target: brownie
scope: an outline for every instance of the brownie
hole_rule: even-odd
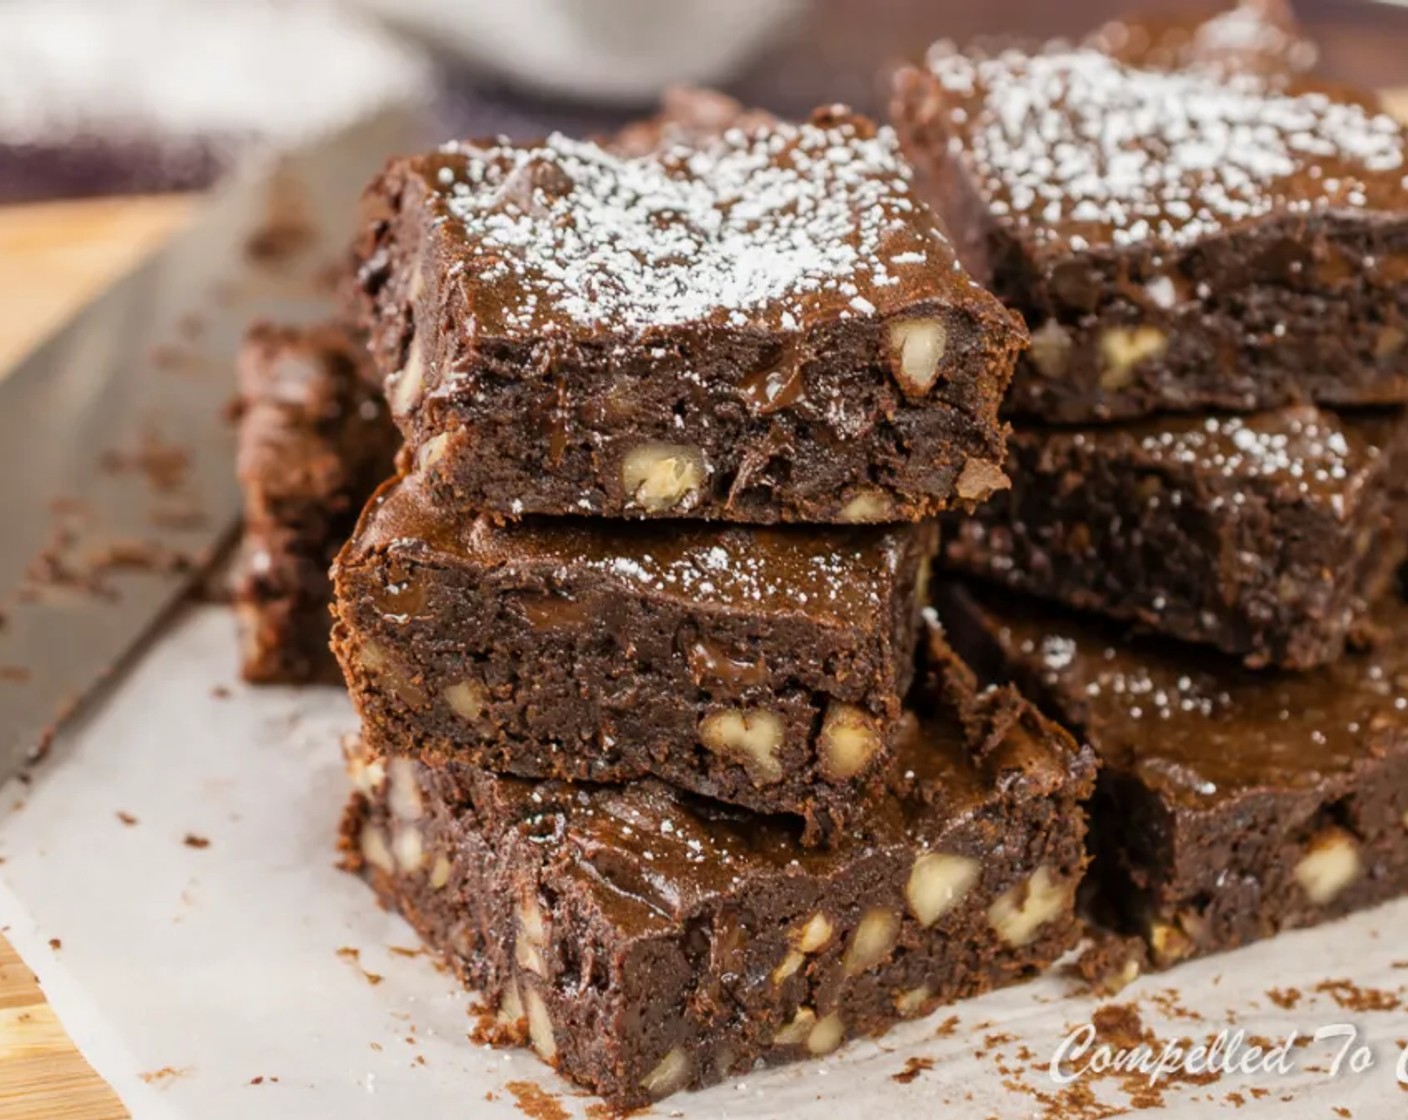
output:
[[[556,134],[536,145],[458,143],[426,155],[393,161],[365,196],[358,305],[394,415],[442,505],[479,512],[719,519],[753,523],[901,521],[980,501],[1000,485],[1003,435],[997,412],[1025,333],[1019,321],[963,272],[932,214],[915,198],[893,132],[836,107],[799,126],[748,115],[711,136],[707,112],[663,141],[623,140],[624,152]]]
[[[391,473],[399,438],[384,406],[360,368],[368,364],[365,341],[349,330],[329,324],[298,328],[260,323],[250,329],[239,358],[238,476],[243,495],[244,534],[234,596],[243,635],[243,674],[246,680],[268,684],[341,680],[329,647],[330,564],[354,527],[363,504],[378,484]]]
[[[1252,411],[1299,403],[1346,406],[1401,402],[1408,398],[1408,169],[1402,125],[1351,95],[1297,87],[1256,75],[1136,69],[1091,49],[1053,49],[969,57],[938,44],[923,67],[906,67],[894,80],[893,114],[924,194],[946,218],[968,270],[1026,318],[1033,341],[1014,378],[1008,406],[1013,415],[1069,424],[1137,417],[1159,412]]]
[[[1318,49],[1308,37],[1286,0],[1241,0],[1226,9],[1191,13],[1184,11],[1147,14],[1109,21],[1087,38],[1086,44],[1129,64],[1145,68],[1173,70],[1205,68],[1226,74],[1250,72],[1288,80],[1311,72],[1318,59]]]
[[[1303,405],[1259,414],[1169,418],[1082,429],[1018,429],[1008,444],[1012,489],[953,526],[943,542],[947,565],[1022,590],[1190,641],[1210,643],[1255,665],[1310,668],[1337,658],[1408,553],[1408,418],[1400,411],[1342,416]]]
[[[1236,947],[1296,927],[1310,926],[1384,901],[1408,891],[1408,607],[1395,597],[1375,608],[1388,636],[1382,644],[1310,673],[1257,672],[1172,643],[1124,640],[1100,625],[1026,602],[949,587],[940,595],[940,611],[957,647],[986,673],[1004,672],[1098,752],[1102,768],[1091,812],[1095,912],[1117,930],[1140,934],[1155,965]]]
[[[767,111],[749,107],[721,92],[703,88],[682,86],[668,88],[662,93],[660,111],[648,118],[627,125],[601,142],[618,155],[637,157],[663,152],[675,146],[694,147],[710,142],[730,128],[753,130],[773,128],[780,119]]]
[[[895,786],[875,792],[841,847],[805,848],[793,818],[760,816],[686,794],[652,779],[621,788],[506,779],[457,762],[435,767],[353,750],[348,761],[359,788],[345,819],[343,844],[349,866],[366,877],[386,904],[400,911],[461,979],[497,1008],[496,1041],[532,1044],[541,1056],[615,1106],[630,1107],[773,1063],[830,1053],[849,1038],[879,1034],[900,1019],[924,1016],[937,1006],[1030,976],[1053,962],[1078,939],[1072,896],[1086,861],[1081,801],[1092,787],[1093,759],[1010,689],[980,693],[934,634],[932,659],[901,740]]]
[[[924,580],[936,540],[933,524],[804,528],[527,517],[511,524],[460,515],[436,505],[423,478],[415,476],[381,490],[335,567],[335,647],[374,750],[432,759],[454,758],[515,775],[615,782],[654,776],[689,790],[760,811],[802,814],[810,840],[822,840],[854,811],[859,791],[877,777],[892,755],[905,689],[910,685]]]

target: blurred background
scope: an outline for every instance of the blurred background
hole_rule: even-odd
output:
[[[1130,0],[782,0],[0,0],[0,202],[183,189],[206,185],[252,144],[293,144],[389,100],[422,99],[433,108],[437,129],[447,136],[505,133],[522,138],[555,127],[585,132],[603,131],[648,108],[664,85],[683,82],[721,85],[747,102],[796,117],[820,102],[843,100],[873,112],[881,108],[879,73],[892,60],[919,55],[934,38],[1083,36],[1105,20],[1151,11],[1196,14],[1217,4]],[[1322,73],[1376,88],[1408,85],[1408,0],[1300,0],[1291,6],[1321,48]]]

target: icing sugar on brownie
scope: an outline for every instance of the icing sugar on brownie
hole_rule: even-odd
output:
[[[928,219],[917,221],[908,173],[892,131],[841,114],[806,124],[730,130],[696,145],[627,158],[593,144],[555,134],[537,146],[451,145],[438,179],[448,220],[460,224],[466,237],[465,271],[485,283],[505,285],[505,325],[550,327],[564,318],[569,326],[633,330],[711,319],[739,325],[760,320],[792,330],[806,314],[871,315],[910,278],[957,270],[950,245]]]
[[[1009,51],[990,57],[969,58],[942,44],[929,53],[928,66],[950,98],[949,117],[957,145],[966,149],[993,214],[1019,225],[1040,244],[1062,243],[1077,250],[1096,244],[1128,245],[1155,240],[1183,246],[1228,228],[1278,212],[1305,212],[1314,209],[1408,209],[1408,171],[1403,128],[1390,117],[1316,91],[1281,93],[1265,80],[1249,75],[1222,77],[1196,72],[1162,72],[1134,69],[1091,49],[1031,54]]]

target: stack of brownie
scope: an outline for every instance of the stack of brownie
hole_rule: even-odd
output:
[[[926,194],[953,233],[965,266],[1028,322],[1033,346],[1020,362],[1006,407],[1015,425],[1006,468],[1012,487],[946,531],[943,562],[988,587],[944,590],[940,608],[962,651],[1019,681],[1098,751],[1104,766],[1091,816],[1099,909],[1164,964],[1333,917],[1408,890],[1408,616],[1395,577],[1408,549],[1408,149],[1402,128],[1364,96],[1321,89],[1296,73],[1306,56],[1295,35],[1262,36],[1239,67],[1194,33],[1175,48],[1147,36],[1121,60],[1095,49],[1062,47],[965,55],[943,44],[895,79],[894,119]],[[1046,610],[1012,591],[1058,603]]]
[[[613,1103],[630,1106],[770,1063],[819,1054],[950,1001],[1031,975],[1072,947],[1093,757],[1010,689],[984,691],[922,615],[937,513],[975,506],[1005,484],[999,407],[1025,336],[1019,321],[970,279],[913,189],[893,132],[836,108],[791,126],[705,98],[603,145],[554,136],[536,145],[460,143],[392,163],[368,193],[356,298],[376,377],[404,440],[401,475],[377,491],[334,569],[334,647],[363,722],[347,760],[357,789],[343,831],[348,861],[494,1009],[490,1036],[522,1043]]]

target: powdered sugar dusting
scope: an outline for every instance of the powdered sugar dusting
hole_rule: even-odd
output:
[[[1014,52],[976,59],[942,46],[930,53],[929,67],[954,100],[949,113],[957,149],[971,160],[992,211],[1043,243],[1127,245],[1156,240],[1184,246],[1216,232],[1276,212],[1304,212],[1314,209],[1408,209],[1408,170],[1403,129],[1393,118],[1315,91],[1290,96],[1258,76],[1136,70],[1094,50],[1067,50],[1031,55]]]
[[[729,130],[696,146],[630,157],[557,134],[533,147],[461,145],[445,150],[455,160],[436,175],[448,220],[463,227],[467,277],[499,288],[485,314],[500,315],[507,329],[579,327],[633,330],[702,320],[780,325],[820,306],[841,317],[872,315],[895,299],[906,278],[940,277],[933,284],[953,285],[953,251],[917,203],[892,130],[842,116],[803,125]]]
[[[1288,483],[1307,494],[1316,491],[1343,497],[1353,476],[1378,457],[1379,449],[1371,445],[1353,447],[1336,419],[1312,409],[1297,409],[1245,417],[1233,416],[1207,418],[1195,426],[1166,428],[1141,440],[1141,450],[1154,462],[1196,464],[1200,470],[1211,471],[1229,479],[1267,479]]]

